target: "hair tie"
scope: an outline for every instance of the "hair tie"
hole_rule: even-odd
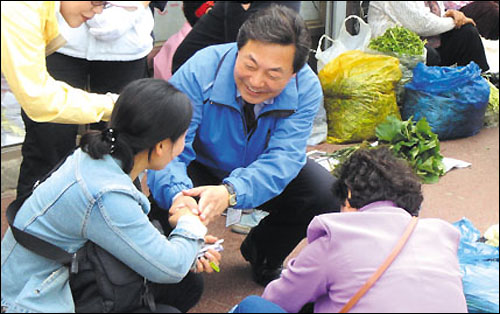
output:
[[[104,141],[108,142],[110,145],[110,154],[113,154],[115,150],[115,147],[116,139],[118,135],[116,131],[112,128],[107,128],[102,133]]]

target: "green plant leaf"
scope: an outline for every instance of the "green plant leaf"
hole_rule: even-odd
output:
[[[404,137],[401,131],[402,129],[402,123],[395,115],[391,115],[386,118],[386,121],[378,125],[376,129],[376,135],[379,140],[388,142],[389,143],[394,143],[404,139]]]

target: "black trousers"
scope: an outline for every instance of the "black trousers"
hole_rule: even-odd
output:
[[[473,1],[460,9],[467,17],[472,18],[475,22],[478,30],[482,37],[491,40],[499,40],[499,5],[498,1]]]
[[[174,55],[172,63],[172,73],[175,73],[179,67],[199,50],[212,45],[232,42],[236,41],[239,29],[249,16],[255,12],[270,5],[275,2],[288,7],[298,12],[300,11],[300,1],[252,1],[249,9],[245,11],[242,7],[240,1],[216,1],[214,7],[206,14],[200,18],[177,49]]]
[[[295,179],[294,178],[280,195],[257,207],[270,213],[253,229],[252,240],[266,258],[269,264],[281,265],[286,258],[306,235],[307,228],[313,217],[323,213],[336,212],[340,211],[340,203],[330,190],[336,179],[327,170],[312,160],[308,158],[306,164]],[[206,167],[197,162],[192,162],[188,168],[188,175],[192,180],[194,186],[220,184],[223,178],[218,178],[212,175]]]
[[[489,69],[483,44],[478,31],[472,24],[466,24],[460,28],[451,30],[445,33],[441,34],[441,46],[436,49],[426,46],[428,51],[427,56],[427,65],[432,66],[450,66],[456,64],[459,66],[466,66],[473,60],[481,69],[483,73]]]
[[[197,304],[201,298],[204,287],[204,281],[202,275],[190,272],[180,283],[174,284],[153,284],[152,289],[157,307],[156,311],[153,313],[185,313]],[[148,313],[151,311],[145,308],[134,312],[135,313]]]
[[[39,123],[32,120],[22,111],[21,113],[25,126],[26,133],[24,142],[21,150],[23,159],[21,165],[17,188],[17,195],[22,195],[30,191],[34,183],[48,172],[64,157],[75,148],[78,125],[50,123]],[[46,58],[47,68],[51,76],[57,80],[63,81],[74,87],[97,93],[104,93],[109,92],[120,93],[124,86],[133,80],[146,77],[146,58],[128,62],[114,62],[92,61],[71,57],[58,53],[54,53]],[[92,128],[104,128],[104,123],[92,125]]]

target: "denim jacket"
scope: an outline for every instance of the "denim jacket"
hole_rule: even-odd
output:
[[[120,167],[118,162],[108,155],[99,160],[92,159],[89,155],[78,149],[44,182],[37,187],[18,212],[14,224],[18,228],[58,246],[71,253],[76,252],[88,240],[92,241],[105,249],[140,274],[153,282],[162,283],[177,283],[188,273],[204,240],[207,229],[196,217],[182,217],[168,239],[151,224],[147,216],[150,206],[147,198],[135,188],[130,178]],[[1,243],[1,305],[8,307],[8,312],[75,312],[69,282],[69,272],[67,267],[29,251],[15,241],[9,227]]]

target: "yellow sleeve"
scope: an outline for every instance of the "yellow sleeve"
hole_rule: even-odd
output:
[[[31,119],[38,122],[49,122],[73,124],[83,124],[97,122],[103,120],[109,120],[117,95],[113,94],[100,95],[86,92],[72,87],[64,82],[58,81],[51,77],[46,68],[45,53],[48,39],[47,30],[47,19],[56,19],[55,11],[47,15],[47,9],[40,2],[2,1],[1,14],[1,70],[18,102]]]

